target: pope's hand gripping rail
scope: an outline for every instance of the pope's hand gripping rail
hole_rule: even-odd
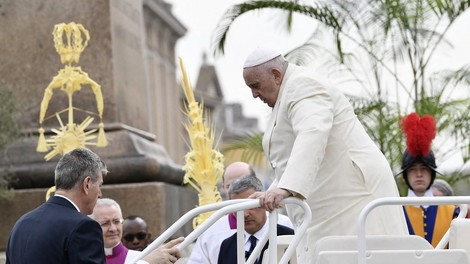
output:
[[[260,206],[258,199],[241,199],[237,200],[230,200],[194,208],[185,214],[165,231],[135,258],[131,263],[134,263],[147,255],[152,251],[160,246],[185,224],[190,221],[195,217],[204,212],[217,211],[212,215],[201,225],[190,233],[181,244],[177,245],[178,250],[183,250],[220,218],[225,215],[232,212],[237,212],[237,228],[238,250],[237,248],[238,263],[245,263],[243,242],[244,228],[244,221],[243,210],[246,209],[256,208]],[[281,205],[288,204],[294,204],[300,206],[304,211],[304,218],[302,224],[296,228],[294,238],[283,255],[279,263],[287,263],[290,258],[295,252],[296,248],[306,231],[311,221],[312,217],[311,210],[307,204],[299,199],[293,197],[284,199]],[[269,214],[269,231],[260,240],[250,257],[246,263],[254,263],[256,257],[261,251],[269,235],[269,241],[270,245],[277,245],[277,212]],[[268,254],[269,258],[269,263],[276,263],[277,259],[277,246],[270,246]]]
[[[375,207],[386,205],[432,205],[455,204],[459,205],[460,211],[458,218],[464,218],[467,213],[467,204],[470,204],[470,196],[453,196],[445,197],[439,196],[441,197],[386,197],[377,199],[371,202],[364,207],[359,216],[358,227],[358,264],[366,264],[366,249],[365,226],[367,216]],[[436,247],[438,249],[443,249],[448,242],[449,236],[449,229],[447,231]]]

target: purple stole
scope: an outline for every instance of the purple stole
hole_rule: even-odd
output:
[[[124,264],[128,251],[128,249],[122,245],[121,241],[119,244],[112,249],[112,255],[106,256],[106,263],[109,264]]]
[[[228,218],[230,229],[236,229],[237,227],[237,221],[236,217],[232,214],[230,214],[232,213],[228,214]]]

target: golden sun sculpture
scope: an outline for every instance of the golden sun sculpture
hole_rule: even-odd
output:
[[[39,140],[37,148],[37,152],[46,152],[50,150],[45,156],[45,160],[49,160],[58,155],[62,155],[76,148],[84,148],[89,145],[95,145],[99,147],[104,147],[108,145],[104,132],[104,125],[102,121],[102,116],[104,107],[101,87],[94,81],[78,66],[72,66],[73,62],[78,63],[80,58],[80,54],[86,47],[90,38],[88,31],[80,24],[72,22],[68,24],[63,23],[55,25],[53,33],[55,47],[60,56],[62,64],[65,64],[65,68],[61,69],[45,90],[44,96],[41,105],[39,120],[41,126],[39,129]],[[94,93],[97,104],[98,115],[100,119],[98,127],[98,136],[93,134],[97,129],[85,131],[88,126],[93,122],[94,118],[88,115],[80,124],[74,123],[74,110],[81,110],[74,107],[72,101],[73,94],[81,89],[81,85],[89,85]],[[45,117],[49,103],[53,94],[54,89],[59,89],[67,93],[69,106],[65,109],[55,114],[60,125],[60,129],[50,129],[56,134],[47,139],[44,135],[45,130],[42,126],[44,120],[49,118]],[[60,118],[60,114],[68,110],[68,123],[64,124]],[[92,141],[97,138],[96,142]]]

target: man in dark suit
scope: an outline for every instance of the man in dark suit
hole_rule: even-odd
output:
[[[12,230],[7,244],[6,259],[6,264],[56,264],[75,263],[79,264],[106,263],[102,231],[99,223],[87,216],[92,213],[97,199],[101,197],[101,192],[100,188],[103,183],[103,177],[107,172],[106,166],[99,156],[87,149],[75,149],[63,156],[59,161],[55,169],[55,184],[57,191],[48,201],[32,211],[22,216],[16,223]],[[180,256],[180,251],[172,246],[183,240],[179,238],[151,252],[141,263],[174,263]]]
[[[95,221],[87,216],[93,212],[94,205],[101,194],[100,188],[103,183],[103,177],[107,172],[105,164],[95,153],[85,149],[76,149],[64,155],[59,161],[55,169],[55,184],[57,191],[48,201],[20,218],[12,229],[8,242],[6,254],[6,263],[105,263],[105,258],[102,233],[100,225]]]
[[[259,240],[268,230],[268,225],[266,211],[264,208],[259,207],[259,208],[250,209],[244,211],[245,235],[245,259],[248,259],[251,253]],[[232,183],[229,189],[229,199],[243,199],[247,198],[252,194],[263,190],[263,186],[261,182],[257,177],[251,176],[243,176]],[[218,260],[218,264],[237,264],[237,235],[236,233],[223,241],[221,245]],[[294,234],[294,230],[288,227],[277,224],[277,235],[290,235]],[[268,248],[269,241],[263,248],[255,263],[262,263],[263,255],[264,251]]]

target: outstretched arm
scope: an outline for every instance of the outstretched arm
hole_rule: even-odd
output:
[[[152,251],[152,252],[143,258],[143,260],[150,264],[170,264],[174,263],[181,257],[181,253],[178,248],[174,247],[179,243],[183,242],[184,238],[183,237],[179,237],[179,238],[172,240],[169,242]]]

